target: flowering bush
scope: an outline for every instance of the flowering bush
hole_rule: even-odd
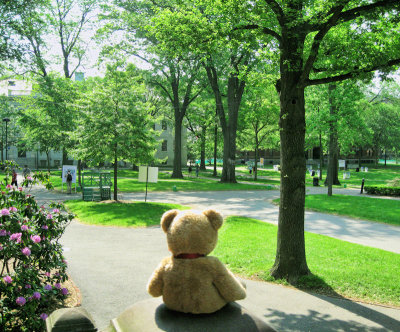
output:
[[[61,283],[67,280],[66,268],[67,264],[62,254],[62,248],[59,240],[68,224],[74,216],[66,212],[62,204],[51,204],[52,211],[46,211],[43,207],[39,207],[34,197],[21,190],[6,187],[0,195],[0,331],[42,331],[44,327],[44,321],[57,304],[61,303],[68,293],[67,288],[62,288]]]

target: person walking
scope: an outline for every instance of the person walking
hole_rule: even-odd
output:
[[[24,178],[25,186],[26,187],[28,187],[28,183],[27,178],[30,174],[31,171],[30,170],[27,165],[24,165],[24,168],[22,173]]]
[[[18,187],[17,180],[17,174],[15,169],[13,169],[12,172],[12,179],[11,183],[12,187],[14,184],[17,188]]]
[[[71,170],[68,170],[66,176],[65,174],[66,179],[67,189],[67,194],[71,194],[71,189],[72,179],[72,175],[70,171]]]
[[[196,177],[198,177],[199,173],[199,165],[196,163],[195,169]]]

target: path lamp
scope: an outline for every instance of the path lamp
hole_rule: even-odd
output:
[[[8,144],[7,140],[8,130],[8,122],[10,122],[10,119],[8,118],[3,118],[3,123],[4,121],[6,126],[5,139],[6,155],[5,154],[6,160],[8,160]]]

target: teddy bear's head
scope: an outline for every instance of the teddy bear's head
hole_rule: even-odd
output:
[[[221,214],[213,210],[208,210],[201,212],[199,212],[192,210],[181,211],[177,210],[171,210],[164,213],[161,219],[161,227],[167,235],[167,240],[169,249],[172,253],[175,256],[183,254],[194,254],[207,255],[215,248],[218,237],[218,229],[222,226],[223,220]]]

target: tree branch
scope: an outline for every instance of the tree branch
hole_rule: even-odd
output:
[[[382,0],[371,4],[354,8],[341,13],[339,20],[341,22],[346,22],[354,19],[364,14],[373,12],[374,10],[379,8],[386,7],[386,6],[395,8],[396,6],[400,7],[399,1],[397,0]]]
[[[265,1],[267,4],[269,6],[276,16],[277,19],[280,25],[283,26],[284,24],[284,20],[285,16],[283,11],[279,4],[274,0],[265,0]]]
[[[271,29],[260,26],[256,24],[250,24],[244,26],[236,27],[232,30],[262,30],[263,33],[271,36],[275,38],[280,44],[282,40],[282,38],[278,33]]]
[[[306,80],[309,76],[310,72],[317,57],[321,42],[330,29],[335,25],[341,12],[345,5],[341,5],[336,7],[335,11],[328,21],[323,25],[318,33],[314,37],[313,43],[307,60],[305,65],[301,76],[300,81]]]
[[[348,79],[355,77],[361,74],[366,73],[372,72],[380,69],[384,69],[387,68],[400,64],[400,58],[398,59],[391,60],[384,64],[372,66],[372,67],[360,70],[354,70],[348,73],[340,75],[319,79],[315,79],[311,80],[309,79],[305,81],[305,86],[309,86],[329,83],[342,81]]]

